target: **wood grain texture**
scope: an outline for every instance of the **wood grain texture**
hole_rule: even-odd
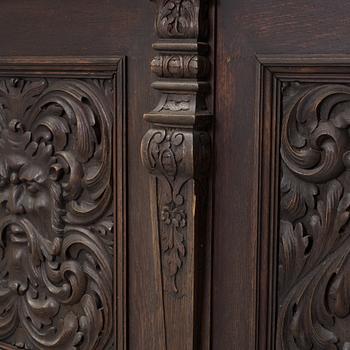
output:
[[[1,278],[0,306],[1,312],[0,339],[4,346],[27,349],[88,349],[113,348],[123,342],[125,317],[124,282],[124,223],[115,219],[124,215],[124,200],[119,199],[124,189],[123,148],[124,140],[120,128],[123,124],[123,61],[118,58],[102,59],[84,58],[38,59],[28,58],[12,59],[1,59],[0,72],[0,98],[1,102],[0,125],[0,200]]]

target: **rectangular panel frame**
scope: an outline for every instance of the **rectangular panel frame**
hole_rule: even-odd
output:
[[[126,294],[126,200],[127,196],[126,189],[126,101],[125,74],[125,66],[126,58],[122,56],[102,56],[96,57],[62,56],[58,57],[44,56],[19,56],[9,57],[0,57],[0,76],[5,77],[24,78],[28,77],[59,78],[107,78],[112,79],[116,93],[114,97],[115,114],[115,125],[112,142],[113,152],[113,183],[114,223],[114,240],[115,244],[114,253],[114,288],[113,299],[114,327],[113,332],[115,348],[121,350],[127,348],[127,324],[126,311],[127,307]],[[5,350],[14,350],[11,346],[0,342],[0,346]]]
[[[275,334],[278,307],[277,302],[277,277],[278,261],[279,223],[280,149],[281,105],[282,100],[281,93],[282,83],[291,81],[325,83],[350,83],[350,56],[344,55],[337,56],[321,55],[292,56],[288,55],[260,55],[256,57],[257,63],[257,85],[258,89],[256,107],[256,129],[258,133],[256,138],[257,164],[259,182],[258,186],[257,227],[257,236],[258,242],[257,246],[256,303],[256,350],[276,349]]]

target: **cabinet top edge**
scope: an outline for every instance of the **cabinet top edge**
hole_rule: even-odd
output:
[[[272,54],[256,54],[255,56],[257,61],[261,64],[265,66],[328,66],[332,67],[337,66],[350,66],[350,54],[334,55],[330,54],[316,55],[312,54],[302,55],[294,55]]]
[[[0,56],[0,71],[7,68],[17,70],[22,70],[23,68],[30,69],[32,66],[36,71],[39,67],[43,70],[50,70],[59,67],[64,67],[70,69],[75,69],[82,70],[86,69],[93,70],[116,71],[118,67],[124,60],[124,56]]]

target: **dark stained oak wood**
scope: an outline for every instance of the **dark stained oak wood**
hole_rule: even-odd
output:
[[[164,333],[160,334],[161,349],[208,349],[210,345],[210,296],[211,270],[210,266],[211,254],[210,217],[207,212],[210,190],[209,183],[211,164],[211,140],[210,133],[213,122],[213,116],[211,111],[212,101],[210,86],[209,5],[208,1],[160,1],[155,1],[157,7],[155,25],[159,41],[152,46],[159,52],[151,63],[151,69],[158,78],[151,86],[161,92],[160,101],[154,110],[144,115],[144,119],[152,124],[142,140],[141,153],[143,163],[152,176],[150,182],[151,200],[150,204],[151,210],[154,246],[153,255],[159,272],[158,276],[162,297],[164,324]]]
[[[30,78],[25,75],[28,64],[37,63],[37,74],[47,79],[66,78],[61,69],[71,70],[70,78],[82,78],[68,63],[75,57],[96,57],[96,65],[85,71],[89,75],[93,69],[100,73],[99,78],[106,78],[104,69],[108,69],[108,61],[104,66],[98,62],[113,56],[125,56],[126,67],[124,79],[126,86],[125,94],[117,103],[118,109],[126,109],[126,117],[118,131],[117,139],[125,138],[127,144],[114,147],[115,154],[122,150],[126,157],[119,156],[114,166],[115,173],[120,171],[127,175],[122,181],[120,176],[115,179],[122,191],[116,191],[114,199],[117,206],[127,202],[126,212],[116,214],[115,221],[119,224],[118,235],[126,235],[125,240],[118,241],[117,252],[122,262],[126,258],[125,264],[119,264],[116,272],[117,292],[113,296],[123,306],[115,309],[121,324],[114,324],[114,328],[118,328],[118,349],[162,349],[164,345],[161,335],[164,328],[162,293],[159,271],[156,264],[152,235],[151,214],[149,210],[149,188],[147,171],[142,167],[139,151],[140,141],[148,126],[142,120],[142,115],[156,105],[157,96],[150,92],[151,71],[148,66],[151,59],[152,42],[155,42],[154,19],[154,10],[148,1],[81,1],[75,2],[63,1],[58,5],[39,0],[28,4],[21,1],[3,1],[2,6],[2,19],[0,39],[3,43],[0,50],[0,57],[13,57],[12,62],[23,69],[17,72],[21,79]],[[196,339],[209,347],[210,300],[210,245],[208,245],[208,259],[198,265],[198,272],[205,275],[204,286],[199,293],[197,288],[193,290],[195,303],[203,309],[203,327],[199,327],[199,317],[191,327],[197,328],[194,332],[184,324],[180,326],[191,334],[195,334]],[[189,68],[199,63],[198,78],[210,75],[208,60],[204,58],[209,53],[198,44],[198,62],[188,55]],[[53,71],[49,74],[40,68],[49,57],[51,61]],[[190,23],[194,35],[200,30],[199,41],[203,38],[202,31],[207,32],[207,25],[198,29]],[[198,240],[198,248],[207,239],[207,235],[201,235]],[[208,22],[208,18],[204,18],[202,6],[198,20]],[[199,221],[199,213],[195,223],[191,221],[191,225],[203,225],[205,220]],[[3,76],[13,77],[13,65]],[[208,206],[210,208],[210,192],[205,190]],[[191,335],[183,341],[179,333],[176,338],[186,344]],[[191,78],[186,74],[193,74],[191,68],[185,73],[184,79]],[[170,16],[174,12],[171,4],[168,8]],[[212,43],[212,31],[207,40]],[[198,337],[200,328],[204,338]],[[211,109],[213,103],[209,98],[208,103]],[[192,318],[191,311],[185,317]],[[197,274],[188,278],[197,279]],[[188,212],[193,204],[189,202]],[[159,31],[159,37],[165,35]]]
[[[345,330],[348,325],[349,304],[346,283],[349,268],[347,264],[348,258],[349,197],[348,190],[348,155],[349,149],[347,116],[349,105],[349,56],[319,56],[288,57],[284,56],[270,56],[258,57],[261,84],[260,125],[260,164],[261,174],[259,196],[261,205],[260,209],[258,282],[257,286],[258,304],[257,339],[259,348],[293,349],[324,348],[346,349],[349,345]]]
[[[6,301],[9,306],[14,295],[25,294],[26,274],[43,297],[47,291],[41,270],[33,277],[34,267],[47,265],[53,270],[56,257],[74,272],[51,277],[57,288],[75,275],[79,283],[74,284],[78,305],[65,304],[64,293],[55,301],[50,291],[51,311],[44,313],[29,312],[27,300],[12,308],[0,303],[0,347],[13,350],[9,344],[35,349],[52,348],[49,337],[33,337],[35,330],[30,324],[45,331],[49,322],[58,325],[58,318],[77,316],[91,338],[62,336],[62,343],[55,349],[84,348],[160,350],[173,349],[254,350],[349,349],[348,329],[349,323],[347,231],[348,227],[348,117],[350,4],[344,0],[321,1],[311,0],[156,0],[63,0],[56,2],[41,0],[2,0],[0,19],[0,102],[3,113],[0,122],[5,143],[0,143],[1,211],[14,211],[17,222],[3,223],[1,258],[5,257],[1,288],[10,280],[13,293]],[[53,183],[61,187],[63,182],[75,179],[74,185],[66,188],[64,207],[75,197],[85,211],[98,202],[107,185],[113,184],[112,197],[116,227],[113,251],[88,239],[92,224],[76,224],[85,236],[77,241],[94,248],[91,257],[72,250],[64,256],[70,242],[52,247],[40,238],[52,219],[47,211],[60,213],[44,189],[32,200],[33,175],[42,173],[39,185]],[[73,154],[78,163],[83,167],[104,155],[114,158],[104,174],[96,186],[78,185],[83,177],[69,173],[70,161],[58,163],[63,156],[53,156],[56,148]],[[117,125],[114,144],[107,136],[101,153],[97,149],[103,138],[99,127],[85,121],[104,112],[106,108],[113,111],[106,120],[108,125]],[[53,97],[48,110],[55,116],[40,127],[31,120],[34,116],[46,119],[43,110],[35,105],[48,94]],[[34,154],[26,150],[31,145],[17,135],[31,133],[31,141],[48,146]],[[17,308],[25,316],[13,333],[9,313]],[[1,166],[8,157],[22,164],[30,175],[18,174],[16,166]],[[80,114],[85,128],[76,138],[73,118]],[[31,212],[31,219],[39,229],[26,226],[22,211]],[[24,242],[34,236],[33,246],[41,247],[30,254]],[[41,220],[33,209],[39,203],[44,208]],[[61,116],[62,104],[70,111],[71,119]],[[115,57],[122,57],[123,69],[116,68]],[[57,229],[66,229],[56,214]],[[90,280],[97,277],[99,286],[95,288]],[[143,165],[139,149],[143,138],[143,142]],[[89,301],[90,313],[81,307]],[[25,265],[22,275],[15,266]],[[205,135],[205,148],[201,146],[201,135]],[[67,221],[80,220],[69,214]],[[45,299],[37,298],[43,308]],[[106,84],[114,84],[114,92]],[[319,170],[323,160],[327,166]]]

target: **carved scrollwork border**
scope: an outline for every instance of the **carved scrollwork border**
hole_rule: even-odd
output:
[[[348,250],[346,228],[349,215],[348,194],[344,185],[348,164],[348,120],[341,108],[346,108],[349,98],[350,56],[281,56],[257,56],[257,70],[260,83],[260,96],[256,106],[259,135],[258,151],[259,163],[258,169],[257,222],[258,231],[257,308],[256,330],[257,334],[257,349],[303,349],[309,347],[343,349],[350,345],[348,341],[336,336],[335,320],[346,319],[348,298],[345,292],[344,277],[349,270],[347,263]]]
[[[209,37],[210,0],[153,0],[156,5],[155,30],[159,39],[152,47],[158,52],[151,62],[151,70],[159,78],[151,86],[162,93],[158,104],[151,112],[144,114],[144,119],[151,124],[142,141],[141,154],[143,164],[150,174],[151,208],[153,227],[154,254],[159,271],[158,278],[162,292],[165,336],[164,349],[196,349],[199,338],[200,306],[203,300],[198,300],[203,292],[201,275],[204,266],[203,259],[209,248],[207,204],[210,198],[209,179],[211,159],[211,148],[212,102]]]

